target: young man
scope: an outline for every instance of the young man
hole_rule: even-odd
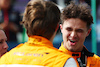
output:
[[[100,60],[99,56],[95,55],[95,54],[90,52],[85,48],[84,43],[84,42],[86,38],[89,34],[91,30],[90,26],[93,22],[93,17],[91,15],[90,7],[86,4],[82,4],[84,5],[80,4],[77,5],[73,2],[71,2],[68,6],[67,4],[67,8],[66,6],[63,11],[61,17],[62,21],[62,25],[61,23],[60,26],[63,38],[63,41],[60,48],[58,49],[61,50],[66,53],[72,55],[75,60],[78,61],[78,62],[80,66],[81,67],[99,67],[100,65]]]
[[[7,40],[7,38],[4,31],[0,28],[0,57],[6,53],[8,48],[8,46],[6,42]]]
[[[27,34],[29,37],[28,41],[26,43],[22,44],[19,45],[7,53],[3,56],[1,57],[0,62],[0,67],[9,67],[7,66],[12,67],[77,67],[76,64],[75,60],[73,58],[72,59],[70,55],[66,55],[66,54],[53,47],[53,44],[52,44],[54,36],[55,36],[59,25],[60,17],[60,11],[56,5],[54,3],[46,1],[40,0],[32,0],[27,4],[24,14],[23,19],[23,23],[22,23],[25,27],[27,31]]]

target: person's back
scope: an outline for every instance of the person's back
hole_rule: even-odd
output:
[[[57,49],[52,47],[53,46],[52,43],[48,41],[47,39],[41,37],[38,37],[38,36],[34,36],[34,38],[31,39],[31,38],[29,38],[30,40],[29,41],[31,40],[31,42],[28,42],[24,44],[20,44],[20,45],[18,45],[16,48],[13,49],[10,51],[11,52],[2,57],[1,60],[2,60],[2,62],[0,62],[0,64],[8,64],[8,66],[16,66],[16,67],[20,67],[20,66],[28,66],[28,67],[30,66],[31,67],[31,66],[48,66],[48,67],[63,67],[67,59],[69,59],[71,57],[70,55],[66,55],[63,52],[61,52]],[[41,39],[41,41],[38,41],[38,38],[40,38]],[[37,41],[34,41],[32,39],[37,40]],[[35,44],[35,42],[37,43]],[[4,58],[6,59],[4,60]],[[2,67],[2,65],[0,67]],[[4,65],[7,66],[7,65]],[[38,43],[37,42],[38,41]],[[38,44],[38,43],[40,43]],[[36,39],[35,39],[36,38]],[[33,42],[32,41],[33,41]],[[29,44],[30,43],[30,44]],[[34,43],[34,44],[33,43]],[[6,58],[5,57],[6,57]]]
[[[56,5],[54,3],[46,1],[38,0],[31,0],[28,4],[25,10],[25,12],[23,18],[23,23],[22,23],[25,27],[27,31],[28,36],[29,38],[27,42],[23,44],[21,44],[14,48],[3,56],[1,57],[0,62],[0,67],[12,67],[10,66],[19,67],[46,67],[44,66],[49,67],[77,67],[76,64],[75,60],[69,55],[67,55],[55,48],[54,48],[52,43],[53,41],[53,39],[56,34],[58,26],[58,24],[60,20],[60,11]]]

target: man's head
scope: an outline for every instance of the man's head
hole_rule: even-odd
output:
[[[9,9],[9,8],[11,4],[11,0],[0,0],[0,8],[4,9],[5,10]]]
[[[6,42],[7,40],[7,38],[3,30],[1,28],[0,31],[0,57],[7,52],[8,46]]]
[[[23,24],[25,27],[27,31],[27,34],[30,36],[36,35],[46,37],[44,38],[50,39],[54,33],[60,20],[60,11],[56,5],[54,3],[46,1],[40,0],[31,0],[27,5],[27,6],[24,13],[23,20]]]
[[[71,51],[81,51],[82,50],[85,39],[89,34],[91,30],[90,26],[93,22],[93,18],[92,18],[89,6],[87,4],[83,5],[82,4],[76,5],[76,4],[72,2],[71,4],[64,8],[64,9],[61,16],[62,21],[62,25],[61,23],[60,26],[63,38],[64,46],[65,48]]]

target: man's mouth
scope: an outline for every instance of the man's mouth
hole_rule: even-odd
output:
[[[69,40],[71,45],[75,45],[77,41],[75,40]]]
[[[70,40],[70,42],[75,43],[77,41],[73,40]]]

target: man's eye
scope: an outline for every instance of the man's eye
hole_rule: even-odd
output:
[[[70,28],[65,29],[68,31],[72,31],[72,29]]]
[[[80,29],[76,31],[82,33],[84,31]]]

